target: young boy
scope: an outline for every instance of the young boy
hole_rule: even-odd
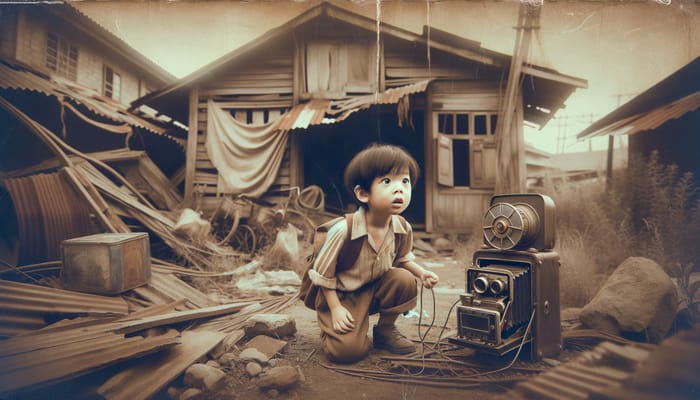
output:
[[[369,351],[368,327],[370,314],[379,313],[379,319],[373,330],[373,346],[398,354],[415,352],[415,345],[397,330],[394,324],[399,315],[415,307],[417,296],[416,277],[428,289],[438,284],[438,276],[418,265],[412,252],[412,227],[399,214],[407,208],[411,199],[411,190],[419,175],[419,168],[415,160],[404,150],[393,145],[373,144],[357,154],[347,166],[344,177],[345,186],[355,197],[360,207],[353,215],[351,227],[345,219],[332,226],[309,274],[311,281],[321,288],[315,302],[318,322],[322,331],[321,348],[331,361],[343,363],[354,362],[366,356]],[[358,256],[354,264],[341,271],[336,269],[339,252],[348,235],[349,228],[351,240],[362,240]]]

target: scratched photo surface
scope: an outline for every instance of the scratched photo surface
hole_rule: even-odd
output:
[[[700,249],[694,241],[700,234],[700,2],[691,0],[568,1],[526,0],[373,0],[130,1],[0,2],[0,398],[23,399],[334,399],[614,398],[692,398],[700,389]],[[402,216],[410,223],[414,262],[440,279],[431,289],[417,281],[416,307],[398,317],[394,325],[415,345],[415,352],[400,355],[373,345],[379,313],[356,316],[357,343],[367,343],[367,355],[353,363],[334,363],[326,356],[319,303],[304,302],[327,221],[357,210],[356,193],[344,183],[344,170],[354,155],[375,141],[399,146],[415,159],[420,171]]]

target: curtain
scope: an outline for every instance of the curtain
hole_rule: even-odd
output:
[[[258,125],[247,125],[236,120],[225,110],[220,107],[213,101],[209,99],[207,109],[207,132],[205,146],[211,161],[218,171],[218,193],[224,193],[243,194],[252,197],[258,197],[267,191],[276,178],[284,153],[288,137],[288,131],[280,131],[276,128],[278,120]]]

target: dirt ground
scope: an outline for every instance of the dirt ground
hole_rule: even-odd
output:
[[[322,365],[330,363],[319,350],[320,336],[314,313],[298,302],[284,312],[294,316],[298,332],[294,338],[288,338],[288,349],[278,357],[283,364],[301,367],[306,381],[289,390],[275,394],[263,393],[255,386],[255,381],[247,376],[241,364],[228,374],[226,387],[211,398],[218,400],[249,399],[267,399],[275,397],[281,399],[327,400],[331,398],[356,400],[373,399],[459,399],[465,400],[491,398],[504,391],[504,388],[486,384],[476,389],[435,388],[407,382],[403,383],[387,382],[347,375],[328,369]],[[451,307],[463,290],[465,265],[448,257],[421,260],[424,266],[431,269],[440,276],[440,283],[435,290],[435,327],[430,332],[428,339],[437,337]],[[402,332],[412,339],[418,340],[418,316],[416,312],[408,316],[402,316],[397,323]],[[433,318],[433,304],[431,292],[427,290],[422,293],[424,314],[421,321],[423,334]],[[365,370],[376,370],[381,356],[390,354],[382,350],[372,350],[368,358],[350,366]],[[456,329],[455,314],[451,314],[447,324],[448,331]],[[370,318],[370,326],[376,321],[377,315]]]

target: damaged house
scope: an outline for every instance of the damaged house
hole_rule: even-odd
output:
[[[56,171],[58,166],[66,164],[68,159],[61,160],[59,153],[74,154],[78,152],[92,155],[130,177],[140,192],[161,209],[175,207],[182,199],[161,171],[171,174],[184,163],[184,131],[173,124],[127,111],[129,103],[154,89],[173,82],[175,78],[68,4],[25,4],[21,5],[3,5],[0,9],[0,142],[1,214],[3,260],[13,265],[57,259],[60,240],[107,230],[86,207],[80,207],[72,191],[66,190],[64,173]],[[152,186],[155,182],[168,189],[154,190]],[[117,217],[111,223],[120,225]],[[60,140],[60,145],[53,142],[53,138]]]
[[[274,200],[291,187],[319,186],[323,190],[328,211],[344,212],[353,202],[342,186],[342,171],[352,155],[372,142],[387,142],[405,147],[418,161],[423,171],[406,214],[415,227],[431,233],[472,230],[496,187],[497,153],[496,135],[512,57],[482,48],[479,43],[428,27],[420,34],[385,24],[325,2],[226,55],[181,80],[134,102],[133,107],[147,106],[189,126],[184,194],[185,204],[208,213],[216,208],[222,196],[248,195]],[[518,139],[509,161],[516,167],[514,188],[525,189],[523,123],[544,126],[575,89],[586,87],[586,81],[535,65],[522,65],[522,84],[516,95],[511,135]]]
[[[127,399],[152,397],[228,337],[230,347],[242,338],[241,326],[253,314],[280,309],[296,299],[289,295],[260,304],[257,300],[231,302],[227,299],[211,298],[191,285],[193,275],[201,279],[235,275],[230,271],[223,273],[202,271],[214,257],[233,259],[232,250],[209,243],[196,243],[175,233],[176,216],[171,212],[179,207],[183,197],[170,179],[184,163],[185,130],[172,121],[129,111],[127,104],[153,89],[171,82],[174,78],[68,4],[6,4],[0,7],[0,340],[0,398],[94,398]],[[178,264],[155,257],[159,246],[176,253]],[[66,246],[73,246],[75,258],[65,262]],[[65,279],[69,263],[76,279]],[[218,355],[229,348],[221,345]]]

